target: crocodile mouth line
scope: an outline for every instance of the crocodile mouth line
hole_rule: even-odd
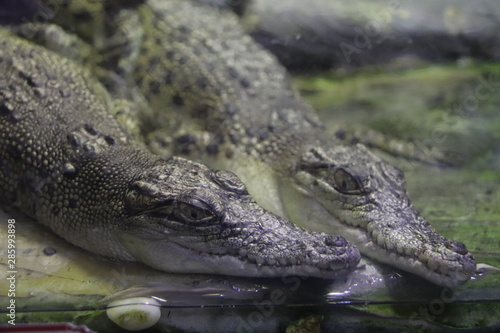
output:
[[[450,268],[445,264],[447,260],[443,258],[443,264],[436,260],[428,261],[423,260],[415,255],[403,254],[396,251],[390,250],[379,244],[369,240],[365,248],[372,252],[372,257],[380,261],[393,266],[413,273],[421,276],[439,285],[450,287],[455,287],[464,283],[471,277],[475,270],[461,272]],[[457,260],[450,263],[462,266]],[[473,259],[472,255],[470,255],[470,259]]]
[[[278,276],[281,274],[288,274],[293,271],[293,275],[309,275],[314,272],[316,277],[329,278],[334,278],[346,275],[356,268],[359,260],[353,260],[349,259],[357,256],[351,256],[347,249],[341,259],[324,259],[320,261],[316,261],[308,256],[306,251],[303,258],[292,257],[288,258],[284,257],[269,257],[261,256],[255,253],[247,253],[243,250],[219,249],[211,249],[204,251],[200,251],[188,246],[176,244],[185,250],[194,252],[201,258],[212,260],[217,260],[225,258],[232,260],[236,260],[243,264],[252,266],[256,271],[263,270],[269,270],[269,275]],[[271,274],[275,271],[278,274]],[[282,269],[284,271],[276,271],[278,270]]]
[[[351,271],[355,268],[347,260],[343,263],[339,263],[338,261],[333,261],[333,260],[315,263],[316,262],[308,262],[308,257],[302,260],[298,258],[289,259],[275,258],[264,258],[259,256],[255,254],[247,254],[246,256],[242,256],[240,252],[239,257],[240,259],[249,261],[249,262],[258,266],[281,267],[285,268],[290,267],[308,267],[315,268],[321,271],[330,272],[337,272],[342,270]]]
[[[388,237],[384,237],[383,232],[379,229],[373,229],[369,230],[368,226],[375,221],[370,222],[366,221],[361,224],[355,224],[345,219],[334,215],[330,212],[335,218],[344,230],[349,230],[351,237],[344,236],[355,244],[363,255],[384,263],[420,276],[436,284],[452,288],[461,285],[470,279],[475,273],[475,260],[473,255],[466,250],[462,253],[453,253],[451,249],[449,254],[444,253],[447,239],[443,239],[443,247],[442,251],[433,250],[434,245],[430,240],[426,243],[425,239],[419,240],[421,248],[416,253],[414,249],[411,253],[409,247],[399,246],[394,242],[390,242]],[[401,238],[412,240],[416,239],[408,236],[402,236]],[[359,209],[367,214],[370,212]]]
[[[439,251],[433,251],[430,243],[422,243],[422,250],[418,253],[408,253],[406,248],[401,249],[395,244],[387,245],[388,241],[386,237],[380,237],[380,233],[377,234],[375,230],[367,231],[366,229],[358,228],[359,231],[365,235],[367,241],[365,247],[368,253],[373,257],[380,261],[411,272],[421,276],[437,284],[449,287],[455,287],[466,282],[474,273],[475,262],[472,254],[468,252],[461,254],[456,253],[456,259],[452,258],[443,258],[446,254]],[[438,258],[432,258],[432,256],[440,256],[441,260]],[[469,261],[470,265],[466,265]]]

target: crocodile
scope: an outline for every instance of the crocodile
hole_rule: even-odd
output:
[[[332,278],[346,274],[355,268],[360,258],[359,251],[342,237],[307,231],[263,209],[249,194],[245,186],[233,172],[210,169],[205,165],[179,157],[164,159],[148,152],[121,127],[110,111],[114,102],[103,87],[78,65],[41,47],[14,37],[8,32],[0,31],[0,185],[0,204],[13,206],[73,244],[98,255],[116,260],[137,261],[163,271],[178,273],[200,273],[258,277],[276,277],[292,275]]]
[[[232,15],[211,10],[187,1],[150,1],[140,9],[144,34],[133,77],[154,110],[163,113],[167,105],[175,105],[182,111],[166,115],[182,120],[174,123],[185,127],[170,144],[175,153],[186,153],[190,157],[201,156],[200,160],[214,167],[232,170],[241,177],[254,197],[272,211],[312,230],[341,234],[356,245],[364,255],[421,276],[439,285],[454,287],[467,281],[475,272],[475,259],[462,243],[450,240],[436,233],[428,221],[417,212],[407,195],[402,172],[384,161],[359,144],[348,145],[338,140],[325,130],[314,112],[291,87],[286,71],[266,52],[245,35]],[[161,129],[159,140],[152,140],[151,147],[165,136]],[[188,149],[199,144],[201,149]]]
[[[270,55],[245,34],[234,15],[226,11],[221,11],[187,0],[147,0],[123,9],[110,5],[106,8],[89,10],[80,0],[75,11],[70,5],[55,13],[54,21],[94,44],[101,54],[112,55],[100,64],[121,78],[128,89],[139,89],[153,113],[140,114],[137,120],[151,150],[159,155],[179,154],[207,163],[210,167],[231,170],[243,180],[253,197],[267,209],[308,229],[329,233],[339,233],[355,244],[365,256],[420,276],[438,285],[454,287],[464,283],[475,274],[476,264],[474,257],[462,243],[448,239],[436,233],[429,222],[419,214],[408,197],[403,173],[374,154],[361,144],[348,144],[327,132],[313,110],[292,87],[285,69]],[[108,83],[110,92],[121,90]]]

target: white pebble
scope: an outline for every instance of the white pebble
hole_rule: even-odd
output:
[[[142,330],[150,327],[156,324],[160,318],[161,314],[160,304],[155,299],[144,297],[135,297],[133,298],[125,299],[112,302],[108,305],[107,316],[115,323],[125,330],[134,331]]]

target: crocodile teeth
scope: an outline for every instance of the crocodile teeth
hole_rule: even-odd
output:
[[[282,257],[278,258],[278,261],[280,265],[285,266],[289,264],[290,264],[290,260],[286,260],[288,259]]]
[[[328,269],[332,268],[332,264],[331,262],[323,261],[318,263],[318,266],[323,269]]]
[[[384,244],[385,244],[385,248],[389,251],[394,251],[396,247],[394,243],[391,243],[391,242],[387,240]]]
[[[439,263],[437,261],[433,260],[429,260],[427,264],[427,266],[430,270],[434,271],[438,270],[439,266]]]
[[[382,234],[378,234],[377,239],[376,241],[379,246],[384,246],[385,244],[385,240],[383,235]]]
[[[267,258],[266,261],[268,265],[275,266],[277,264],[277,260],[274,258]]]

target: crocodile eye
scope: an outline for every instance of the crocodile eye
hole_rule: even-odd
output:
[[[188,222],[207,222],[211,220],[215,215],[211,210],[206,207],[206,204],[196,199],[192,199],[190,203],[182,202],[178,202],[177,209],[179,216]]]
[[[343,169],[339,168],[334,171],[333,176],[335,189],[342,193],[347,194],[362,194],[362,189],[360,185],[356,178]]]

